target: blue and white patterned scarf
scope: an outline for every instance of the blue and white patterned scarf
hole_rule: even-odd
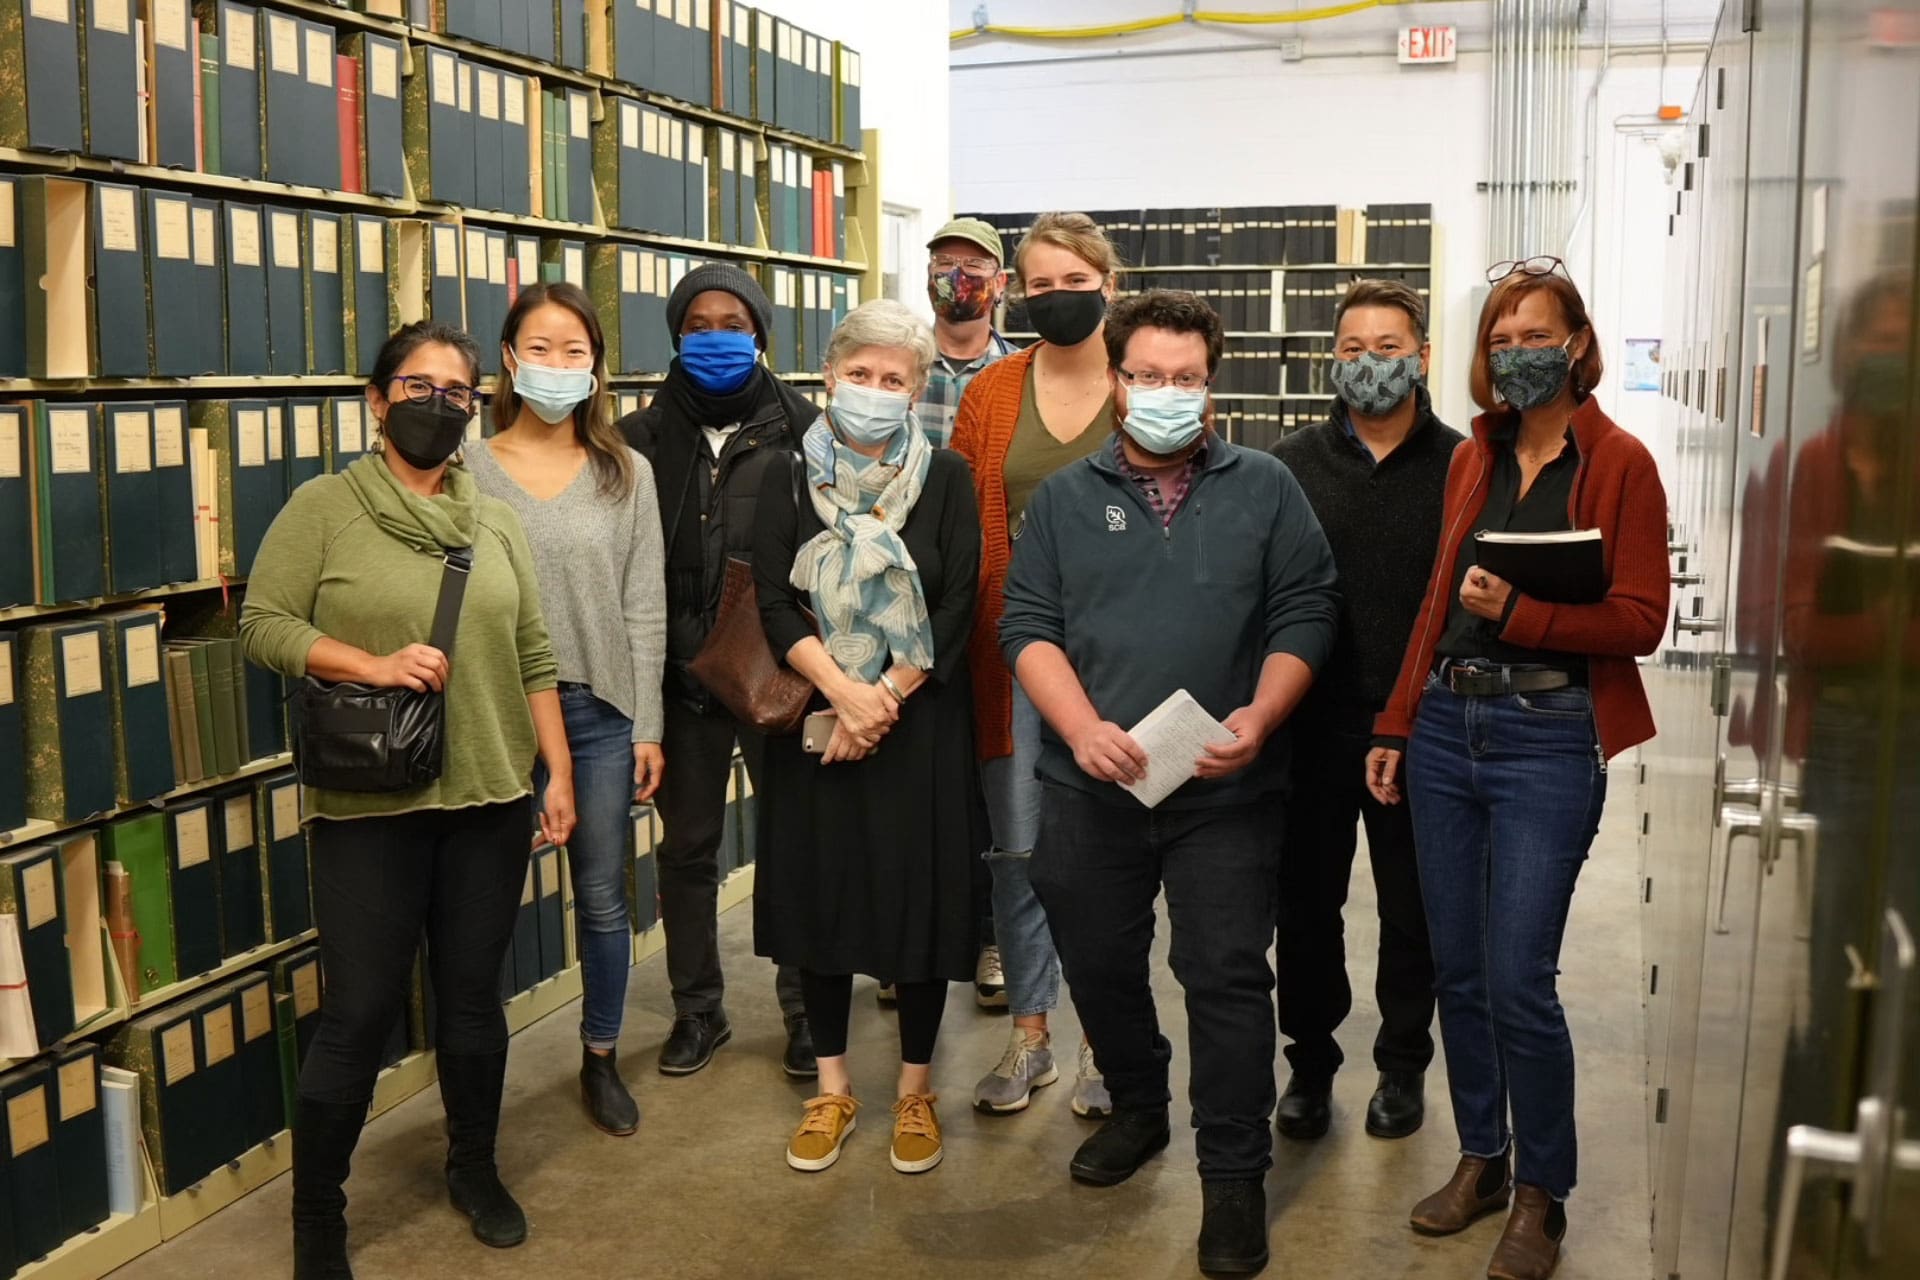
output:
[[[917,566],[899,534],[923,490],[933,450],[912,416],[878,459],[868,459],[841,444],[822,416],[805,434],[803,450],[813,507],[826,528],[798,549],[790,578],[791,585],[810,593],[828,652],[845,671],[864,681],[874,682],[893,660],[927,671],[934,663],[932,630]]]

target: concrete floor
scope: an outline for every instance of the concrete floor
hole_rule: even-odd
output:
[[[869,1106],[838,1167],[819,1175],[790,1172],[781,1151],[808,1091],[779,1074],[780,1028],[768,965],[752,957],[750,911],[737,908],[722,919],[736,1038],[701,1075],[670,1081],[652,1067],[671,1016],[662,958],[645,961],[631,981],[623,1067],[644,1113],[640,1133],[624,1141],[597,1134],[581,1116],[576,1083],[579,1049],[571,1006],[514,1039],[502,1147],[503,1176],[527,1209],[533,1232],[523,1248],[494,1252],[479,1245],[444,1199],[440,1100],[432,1089],[373,1122],[360,1147],[350,1188],[353,1261],[361,1280],[516,1277],[768,1277],[1192,1276],[1200,1197],[1183,1101],[1175,1101],[1175,1142],[1163,1156],[1122,1187],[1099,1191],[1070,1183],[1066,1163],[1091,1126],[1070,1114],[1068,1081],[1042,1092],[1026,1114],[988,1118],[968,1110],[972,1083],[999,1058],[1007,1020],[975,1009],[969,988],[954,988],[935,1070],[947,1135],[947,1161],[933,1174],[910,1178],[891,1172],[886,1150],[896,1039],[866,980],[855,986],[855,1084]],[[1635,900],[1637,867],[1631,791],[1620,785],[1576,897],[1561,986],[1580,1054],[1581,1181],[1559,1280],[1640,1280],[1648,1271],[1643,1035]],[[1341,1036],[1350,1060],[1337,1082],[1335,1130],[1318,1144],[1280,1143],[1269,1185],[1273,1254],[1269,1278],[1465,1279],[1481,1275],[1501,1226],[1496,1216],[1449,1240],[1423,1239],[1406,1228],[1407,1208],[1448,1176],[1457,1157],[1440,1062],[1429,1077],[1429,1124],[1411,1139],[1393,1144],[1366,1137],[1360,1125],[1374,1081],[1367,1054],[1376,1018],[1364,993]],[[116,1280],[287,1275],[290,1180],[282,1178],[116,1273]],[[1359,864],[1348,915],[1355,990],[1371,991],[1372,884]],[[1176,1047],[1175,1098],[1184,1096],[1184,1020],[1176,985],[1164,967],[1164,936],[1157,980],[1164,1028]],[[1069,1009],[1058,1018],[1055,1043],[1070,1047],[1078,1035]]]

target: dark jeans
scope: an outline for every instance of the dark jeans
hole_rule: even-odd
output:
[[[1433,1058],[1434,972],[1408,805],[1381,806],[1365,788],[1364,770],[1371,737],[1371,713],[1362,709],[1350,715],[1329,714],[1295,725],[1291,793],[1286,806],[1286,839],[1280,853],[1277,947],[1277,1017],[1290,1067],[1308,1081],[1328,1082],[1344,1060],[1334,1034],[1351,1009],[1352,995],[1346,969],[1343,917],[1356,847],[1356,823],[1364,822],[1378,906],[1379,936],[1375,997],[1382,1021],[1372,1051],[1377,1070],[1423,1072]]]
[[[806,1009],[817,1057],[840,1057],[846,1055],[849,1036],[852,982],[851,974],[820,974],[802,969],[801,976]],[[924,1066],[931,1063],[947,997],[948,982],[942,981],[896,983],[897,1020],[902,1063]]]
[[[724,829],[727,780],[737,737],[755,791],[760,785],[763,743],[759,736],[741,729],[729,714],[701,714],[670,695],[666,702],[662,750],[668,765],[654,802],[662,822],[662,838],[656,854],[662,922],[665,928],[668,974],[676,1013],[707,1013],[720,1009],[725,994],[718,939],[717,904],[720,875],[717,856]],[[804,1012],[798,971],[782,965],[776,973],[776,994],[784,1016]]]
[[[512,937],[530,854],[533,807],[529,797],[503,804],[344,820],[317,820],[313,825],[313,902],[325,983],[320,1023],[299,1075],[300,1095],[322,1102],[370,1102],[383,1047],[407,1004],[423,929],[436,1004],[436,1048],[443,1053],[474,1056],[504,1051],[509,1037],[499,991],[500,966]]]
[[[1573,890],[1599,824],[1607,778],[1597,747],[1589,694],[1584,688],[1492,697],[1461,697],[1430,681],[1422,699],[1407,754],[1406,774],[1436,969],[1436,990],[1456,1126],[1463,1154],[1497,1157],[1518,1137],[1516,1179],[1566,1199],[1576,1183],[1575,1070],[1573,1047],[1556,986],[1560,951]]]
[[[1164,888],[1171,932],[1170,967],[1184,990],[1189,1029],[1190,1101],[1202,1179],[1259,1178],[1271,1165],[1270,1117],[1275,1104],[1273,973],[1266,954],[1273,937],[1276,863],[1282,817],[1278,801],[1193,810],[1145,810],[1129,798],[1119,806],[1058,783],[1046,782],[1030,875],[1047,915],[1084,1030],[1117,1109],[1157,1109],[1168,1105],[1171,1046],[1161,1034],[1149,980],[1156,898]]]

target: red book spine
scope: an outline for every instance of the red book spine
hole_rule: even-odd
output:
[[[831,219],[832,209],[831,173],[823,168],[816,170],[813,176],[814,240],[811,252],[815,257],[833,257]]]
[[[364,137],[360,108],[361,100],[359,63],[350,55],[337,55],[336,72],[340,150],[341,191],[353,193],[363,193]]]

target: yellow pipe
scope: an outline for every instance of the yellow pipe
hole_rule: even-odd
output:
[[[1096,26],[1058,28],[1009,26],[990,24],[983,27],[959,29],[950,32],[950,43],[983,35],[996,35],[1018,39],[1059,40],[1095,39],[1132,34],[1184,24],[1190,20],[1183,13]],[[1192,16],[1191,22],[1233,25],[1263,25],[1303,23],[1337,17],[1377,7],[1402,4],[1404,0],[1353,0],[1353,2],[1312,9],[1262,13],[1247,13],[1224,11],[1197,11]]]

